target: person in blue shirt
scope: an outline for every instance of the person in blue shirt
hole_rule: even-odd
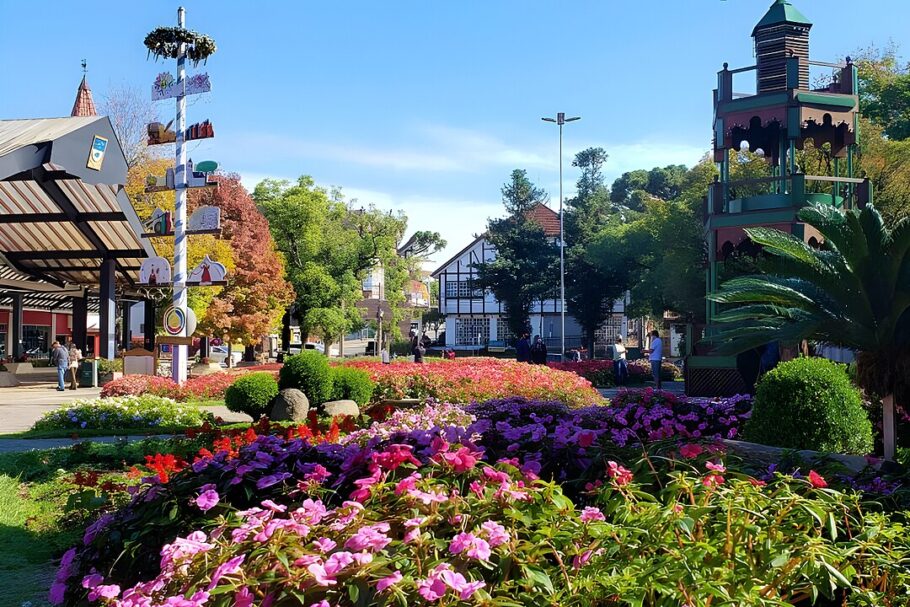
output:
[[[521,337],[516,344],[516,356],[517,362],[530,362],[530,350],[531,346],[528,333],[523,333]]]
[[[655,382],[657,389],[662,389],[662,385],[660,373],[663,355],[663,350],[662,341],[657,330],[653,330],[650,334],[651,338],[650,345],[650,349],[644,350],[644,354],[648,354],[652,372],[652,376]]]
[[[58,377],[58,391],[65,391],[64,380],[69,364],[69,355],[66,349],[58,341],[54,341],[52,345],[51,360],[52,364],[56,366]]]

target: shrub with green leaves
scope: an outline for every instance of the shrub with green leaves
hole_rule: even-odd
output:
[[[149,428],[162,429],[192,427],[197,427],[206,422],[214,423],[214,417],[210,412],[200,408],[179,403],[169,398],[151,395],[117,397],[76,400],[63,407],[44,414],[33,426],[32,430],[63,430]]]
[[[333,387],[333,375],[332,370],[325,355],[315,350],[304,350],[299,354],[286,358],[283,366],[279,372],[279,389],[294,388],[302,390],[312,404],[320,404],[331,400]]]
[[[359,369],[342,366],[333,367],[333,385],[332,400],[351,399],[361,406],[368,404],[372,398],[376,385],[371,379],[367,372]]]
[[[855,454],[868,454],[873,448],[871,423],[863,407],[860,393],[851,383],[844,366],[821,358],[800,358],[780,364],[762,379],[757,388],[751,418],[745,427],[745,439],[777,447]]]
[[[239,377],[225,392],[225,403],[228,409],[235,412],[245,413],[251,416],[254,420],[269,412],[272,401],[278,394],[279,390],[277,381],[271,372],[256,372]]]

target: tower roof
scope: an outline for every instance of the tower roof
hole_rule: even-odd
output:
[[[71,114],[72,117],[88,117],[97,115],[95,105],[93,99],[91,90],[87,83],[86,77],[84,76],[78,89],[75,101]]]
[[[786,23],[801,25],[805,25],[811,27],[812,23],[798,10],[793,6],[789,0],[776,0],[755,27],[752,34],[754,37],[758,30]]]

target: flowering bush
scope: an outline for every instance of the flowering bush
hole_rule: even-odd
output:
[[[223,398],[227,388],[242,375],[252,372],[258,372],[267,371],[276,375],[275,365],[262,365],[254,367],[248,367],[190,378],[181,387],[169,378],[144,375],[131,375],[109,382],[102,388],[101,397],[105,398],[119,396],[150,394],[171,398],[178,401],[184,401],[194,399],[214,399]]]
[[[536,462],[543,476],[564,479],[579,478],[592,464],[593,458],[604,448],[611,445],[623,447],[678,437],[691,438],[734,438],[749,414],[750,404],[748,397],[741,396],[719,400],[678,398],[671,393],[650,389],[621,391],[609,407],[597,406],[571,409],[558,402],[516,398],[493,400],[468,406],[465,410],[477,418],[468,430],[481,436],[480,444],[495,457],[512,457],[519,453],[527,462]]]
[[[86,399],[74,401],[67,405],[44,414],[33,426],[32,430],[64,430],[136,428],[150,428],[161,429],[200,426],[207,422],[214,422],[212,413],[199,408],[180,404],[171,399],[153,395],[115,397],[104,399]]]
[[[555,369],[575,373],[591,382],[596,387],[610,387],[614,385],[615,378],[613,360],[596,359],[576,362],[549,362],[548,367]],[[628,382],[632,384],[640,384],[652,380],[650,363],[643,358],[627,362]],[[673,381],[681,378],[681,373],[677,366],[665,361],[661,366],[661,377],[663,381]]]
[[[490,358],[464,358],[453,360],[434,360],[422,364],[408,363],[383,364],[365,361],[353,361],[345,365],[366,370],[377,385],[373,399],[432,398],[448,402],[462,403],[514,396],[561,401],[572,407],[603,403],[603,399],[587,380],[575,374],[548,368],[542,365],[530,365],[514,361]]]

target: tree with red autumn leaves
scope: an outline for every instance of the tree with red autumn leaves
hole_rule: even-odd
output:
[[[276,250],[267,221],[240,182],[240,177],[235,173],[216,174],[218,187],[191,191],[188,203],[189,214],[202,205],[216,206],[221,209],[222,238],[230,240],[235,268],[228,276],[228,283],[209,305],[205,315],[199,322],[200,329],[215,336],[227,335],[233,340],[239,340],[248,345],[252,345],[271,332],[294,297],[293,287],[285,280],[284,261]]]

